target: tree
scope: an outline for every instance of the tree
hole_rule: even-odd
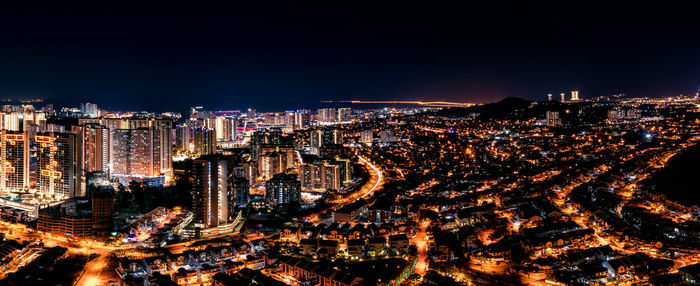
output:
[[[417,248],[414,244],[410,244],[408,250],[408,254],[411,256],[415,256],[417,253]]]

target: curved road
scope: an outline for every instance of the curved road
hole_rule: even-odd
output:
[[[382,170],[363,156],[359,156],[359,160],[360,164],[366,167],[369,172],[370,177],[365,184],[354,193],[346,197],[329,202],[333,205],[332,206],[321,210],[306,217],[306,220],[310,222],[318,222],[319,220],[318,215],[332,208],[349,204],[371,195],[383,186],[384,182],[384,176]]]

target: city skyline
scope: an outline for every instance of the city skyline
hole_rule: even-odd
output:
[[[344,2],[216,3],[53,3],[25,6],[17,1],[0,5],[0,285],[149,286],[341,286],[700,285],[700,194],[697,179],[700,145],[700,32],[696,7],[683,3],[644,4],[535,1],[511,3]]]

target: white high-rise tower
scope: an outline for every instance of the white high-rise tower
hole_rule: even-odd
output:
[[[562,103],[563,102],[565,101],[565,93],[561,92],[563,93],[560,93]]]
[[[579,99],[579,92],[577,91],[571,91],[571,101],[578,101]]]
[[[547,94],[548,98],[548,101],[552,101],[552,94],[550,93]]]

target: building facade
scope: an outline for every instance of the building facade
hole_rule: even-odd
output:
[[[201,228],[214,227],[228,222],[229,218],[229,193],[228,170],[227,161],[221,159],[215,156],[207,156],[194,160],[193,165],[193,209],[195,226]]]
[[[30,150],[29,137],[22,132],[3,130],[0,133],[2,138],[0,154],[1,165],[0,172],[0,188],[5,189],[18,190],[30,187]]]
[[[266,193],[265,198],[268,204],[273,206],[282,205],[300,201],[301,184],[296,175],[292,174],[280,173],[282,174],[277,174],[267,181],[265,185]]]
[[[37,188],[42,195],[60,199],[76,197],[85,195],[82,185],[82,174],[81,170],[82,160],[81,141],[79,136],[73,133],[61,133],[45,132],[43,133],[38,133],[35,140],[37,159]]]

